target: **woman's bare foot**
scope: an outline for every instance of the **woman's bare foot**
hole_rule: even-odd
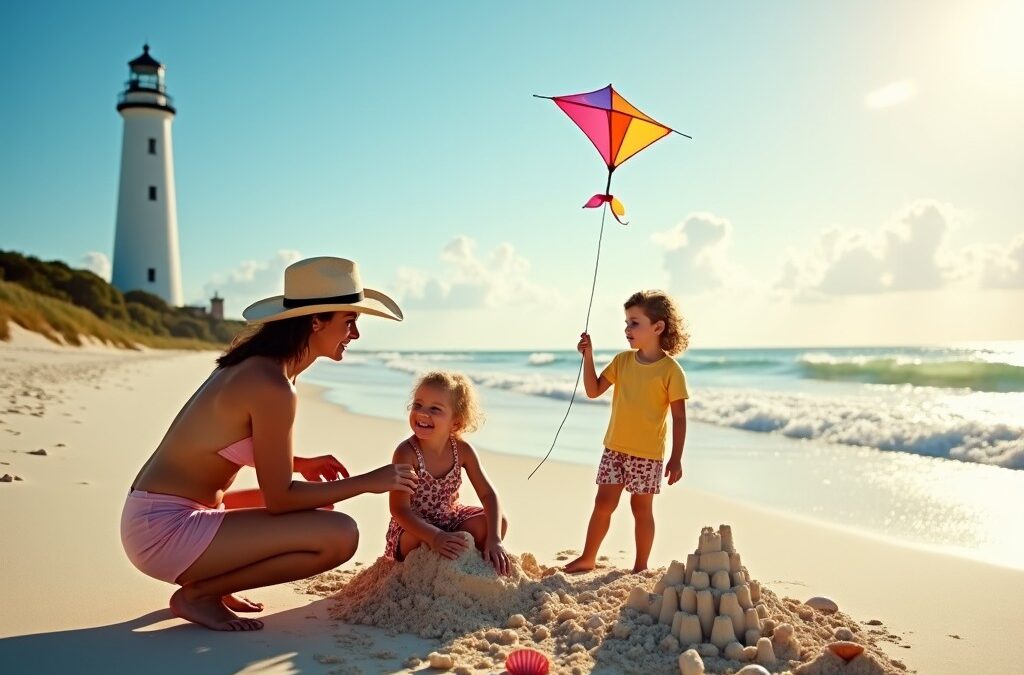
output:
[[[219,597],[203,596],[198,595],[187,586],[182,586],[171,596],[169,605],[173,614],[178,617],[214,630],[223,631],[246,631],[263,629],[263,622],[255,619],[244,619],[237,616],[227,608]]]
[[[648,567],[646,564],[642,566],[638,565],[635,564],[633,569],[632,570],[632,574],[637,574],[642,572],[648,569]]]
[[[222,597],[221,599],[224,605],[230,610],[236,612],[259,612],[263,611],[264,607],[263,603],[252,601],[244,597],[238,597],[229,594]]]
[[[562,569],[567,573],[574,573],[585,572],[593,570],[595,566],[595,560],[581,556],[566,564]]]

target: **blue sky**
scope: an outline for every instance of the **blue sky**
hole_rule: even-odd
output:
[[[1024,28],[1020,3],[986,2],[713,3],[514,3],[164,3],[5,3],[0,10],[0,78],[5,96],[0,122],[0,247],[78,264],[112,254],[121,128],[114,101],[144,40],[167,66],[167,87],[175,99],[174,145],[183,278],[189,302],[220,290],[232,312],[280,289],[281,267],[296,256],[339,255],[359,261],[366,282],[399,296],[410,320],[403,327],[368,325],[366,347],[572,347],[584,315],[600,215],[578,207],[604,185],[603,165],[588,141],[556,107],[531,95],[576,93],[612,84],[646,113],[695,137],[668,137],[617,171],[612,191],[625,202],[631,226],[608,225],[595,304],[595,343],[618,346],[621,301],[638,287],[665,287],[677,296],[692,324],[695,346],[934,342],[1024,338],[1024,202],[1018,193],[1024,174],[1024,50],[1016,37]]]

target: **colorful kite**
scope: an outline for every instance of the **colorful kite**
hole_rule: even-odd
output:
[[[586,93],[556,97],[534,96],[552,100],[566,113],[591,141],[607,166],[608,174],[605,193],[592,196],[582,208],[597,208],[603,205],[610,206],[613,216],[622,225],[628,224],[620,219],[626,214],[623,204],[610,193],[611,178],[615,169],[631,157],[672,132],[688,138],[692,137],[667,127],[648,116],[627,101],[610,84],[605,88]],[[607,207],[603,210],[590,298],[584,332],[589,331],[589,321],[596,282]],[[582,360],[565,416],[559,426],[549,450],[528,478],[532,477],[550,455],[573,404],[582,371]]]
[[[553,100],[558,107],[563,110],[591,141],[606,164],[608,172],[605,194],[596,194],[587,201],[583,208],[596,208],[604,204],[610,204],[613,215],[620,224],[628,224],[619,219],[626,214],[623,204],[609,192],[612,174],[618,166],[650,145],[671,133],[691,138],[660,123],[645,114],[627,101],[610,84],[605,88],[586,93],[554,97],[534,96]]]

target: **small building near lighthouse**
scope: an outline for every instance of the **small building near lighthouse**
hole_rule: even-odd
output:
[[[165,66],[149,54],[149,45],[144,45],[143,54],[129,62],[129,78],[118,98],[117,110],[124,120],[116,227],[111,284],[122,291],[141,290],[157,295],[173,306],[181,306],[183,302],[179,250],[172,140],[172,124],[176,111],[165,85]]]

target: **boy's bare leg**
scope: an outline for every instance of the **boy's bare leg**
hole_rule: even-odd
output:
[[[609,529],[611,517],[618,503],[625,484],[611,485],[602,484],[598,486],[598,491],[595,499],[594,508],[589,522],[584,550],[581,556],[565,565],[563,570],[570,573],[588,571],[595,567],[598,550]]]
[[[654,494],[631,494],[630,502],[635,522],[635,533],[636,555],[633,574],[647,569],[651,550],[653,545],[655,530],[655,525],[653,513],[653,502]]]

